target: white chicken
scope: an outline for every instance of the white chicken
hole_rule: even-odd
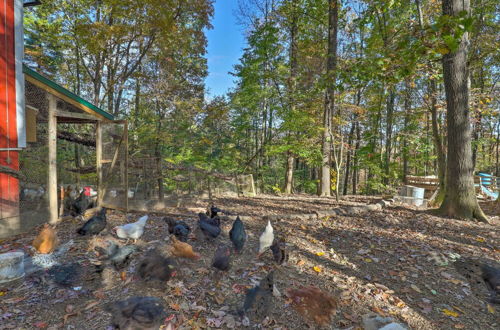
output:
[[[127,224],[120,226],[115,227],[114,229],[118,237],[122,239],[133,239],[135,244],[135,242],[143,235],[145,225],[148,219],[148,215],[142,216],[144,217],[139,218],[137,222]]]
[[[260,258],[260,255],[268,249],[273,244],[274,238],[273,228],[269,220],[268,223],[264,231],[261,235],[259,239],[259,250],[258,255]]]

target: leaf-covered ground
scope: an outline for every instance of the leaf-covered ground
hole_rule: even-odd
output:
[[[284,294],[287,288],[303,285],[314,285],[329,293],[338,300],[338,309],[330,328],[351,329],[362,328],[361,315],[372,313],[389,316],[413,329],[498,329],[500,325],[500,306],[487,304],[488,292],[479,277],[469,277],[459,265],[467,258],[499,264],[500,233],[498,219],[491,225],[447,219],[431,215],[427,212],[393,205],[381,211],[353,217],[341,216],[311,220],[285,219],[274,221],[275,233],[286,239],[290,257],[286,265],[276,266],[269,251],[260,260],[256,259],[258,238],[266,223],[264,216],[307,213],[363,203],[371,203],[375,200],[350,197],[338,204],[332,199],[301,196],[286,198],[265,196],[256,198],[219,198],[213,202],[231,215],[243,215],[249,238],[242,254],[233,256],[230,272],[220,274],[210,267],[214,249],[219,242],[230,243],[227,233],[232,221],[223,222],[224,233],[213,243],[194,237],[189,241],[203,257],[198,261],[179,260],[179,271],[174,279],[165,284],[149,286],[134,276],[135,265],[142,252],[156,245],[168,254],[169,237],[166,225],[161,219],[165,214],[152,214],[139,245],[141,250],[124,274],[113,272],[102,277],[94,273],[88,258],[95,258],[87,238],[78,237],[74,231],[82,224],[75,220],[58,225],[58,235],[63,243],[74,238],[75,244],[62,261],[69,262],[75,261],[82,265],[85,273],[76,286],[78,290],[56,286],[42,273],[31,274],[23,280],[0,285],[0,329],[107,329],[111,316],[102,309],[109,302],[135,295],[162,297],[170,321],[181,329],[212,328],[245,328],[236,312],[242,305],[246,288],[252,287],[271,270],[275,269],[275,283],[281,296],[276,296],[268,317],[262,320],[250,319],[250,325],[271,329],[303,329],[310,325],[293,310]],[[209,201],[201,200],[185,208],[170,208],[165,210],[168,215],[184,220],[196,228],[197,212],[204,211]],[[0,253],[20,248],[28,252],[36,231],[0,242]],[[108,231],[101,236],[111,235],[111,227],[136,220],[141,214],[127,214],[113,210],[108,217]],[[493,216],[495,208],[487,204],[485,208]]]

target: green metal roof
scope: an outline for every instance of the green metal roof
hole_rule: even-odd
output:
[[[114,116],[111,114],[90,103],[82,98],[56,83],[38,73],[27,66],[23,63],[23,72],[30,77],[36,80],[46,86],[56,91],[65,96],[84,107],[110,120],[114,120]]]

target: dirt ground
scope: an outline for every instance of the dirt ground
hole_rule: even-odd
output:
[[[262,216],[307,213],[350,205],[372,203],[377,200],[352,196],[337,204],[334,199],[305,196],[283,197],[262,196],[254,198],[218,198],[213,202],[228,214],[244,216],[248,239],[242,254],[233,256],[231,270],[221,275],[210,266],[215,248],[222,241],[230,244],[228,233],[233,221],[223,221],[223,232],[214,243],[193,237],[189,241],[202,256],[199,261],[179,260],[178,275],[167,283],[157,286],[148,286],[135,276],[134,268],[142,253],[153,246],[159,246],[165,252],[170,240],[163,214],[152,214],[139,243],[140,250],[124,274],[112,273],[106,281],[95,273],[88,259],[96,256],[89,249],[89,238],[77,236],[76,229],[83,223],[70,219],[58,225],[58,235],[61,241],[75,240],[73,247],[62,259],[62,263],[77,262],[83,266],[84,274],[75,287],[63,288],[49,281],[45,273],[33,273],[18,281],[0,285],[0,329],[109,329],[110,315],[103,309],[107,303],[136,295],[162,298],[170,320],[178,329],[259,327],[267,329],[294,329],[319,328],[305,321],[290,305],[285,293],[286,289],[303,285],[314,285],[331,294],[339,302],[330,329],[362,329],[362,316],[371,313],[387,316],[412,329],[500,329],[500,306],[487,303],[488,291],[479,277],[468,278],[460,266],[464,260],[479,260],[498,265],[500,258],[500,230],[497,210],[485,203],[484,210],[496,219],[494,224],[481,224],[433,216],[428,211],[393,205],[379,211],[357,216],[338,216],[313,220],[283,219],[273,222],[275,235],[285,238],[290,257],[286,265],[276,266],[269,251],[257,260],[258,239],[267,222]],[[275,283],[281,295],[273,298],[273,305],[267,318],[261,320],[251,319],[249,325],[234,313],[243,305],[245,290],[259,282],[271,269],[275,269]],[[205,209],[210,201],[201,200],[187,208],[165,210],[168,215],[185,221],[196,229],[197,213]],[[0,253],[18,249],[31,254],[30,245],[37,231],[0,241]],[[142,214],[109,211],[107,229],[101,236],[111,235],[111,227],[136,220]]]

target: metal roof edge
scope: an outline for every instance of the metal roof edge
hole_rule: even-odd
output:
[[[23,72],[34,79],[35,79],[49,87],[54,90],[70,98],[74,101],[89,109],[98,114],[110,120],[114,120],[114,116],[108,112],[105,111],[87,101],[63,87],[33,70],[29,68],[26,64],[23,64]]]

